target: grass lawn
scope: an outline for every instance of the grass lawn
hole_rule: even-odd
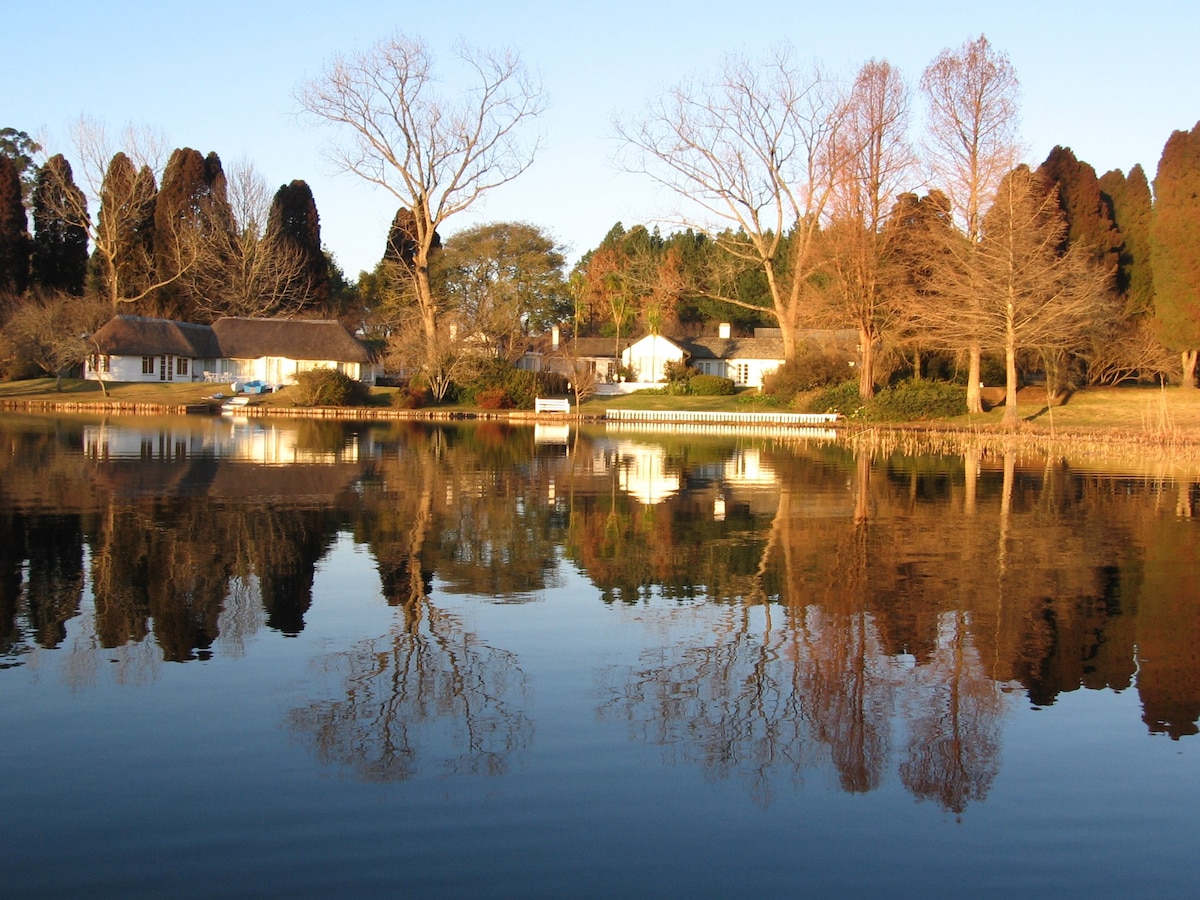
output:
[[[1068,430],[1123,430],[1156,433],[1181,432],[1200,436],[1200,390],[1184,390],[1176,387],[1138,386],[1084,389],[1072,395],[1065,405],[1047,409],[1042,391],[1031,390],[1018,393],[1018,409],[1025,429],[1051,431]],[[944,424],[962,427],[1000,426],[1004,413],[1003,405],[981,415],[965,416],[944,420]]]
[[[229,393],[229,386],[199,382],[180,382],[176,383],[105,383],[107,400],[134,403],[185,405],[198,402],[222,390]],[[54,378],[47,377],[11,382],[0,382],[0,400],[25,400],[104,403],[106,397],[98,382],[67,378],[63,378],[59,387]]]

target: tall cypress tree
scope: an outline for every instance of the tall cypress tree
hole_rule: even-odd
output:
[[[35,141],[25,132],[10,127],[0,128],[0,156],[4,156],[11,160],[15,166],[21,182],[23,199],[27,199],[31,196],[36,180],[34,156],[42,150],[41,145]]]
[[[383,259],[386,263],[399,263],[407,267],[413,265],[417,247],[416,234],[416,218],[411,209],[400,207],[395,215],[388,236]],[[435,230],[432,241],[431,250],[440,250],[442,245],[440,236]]]
[[[1101,190],[1094,168],[1089,163],[1079,161],[1069,147],[1055,146],[1038,170],[1047,182],[1057,188],[1060,206],[1066,219],[1067,229],[1064,245],[1079,244],[1089,250],[1093,257],[1103,268],[1115,270],[1118,260],[1121,237],[1114,221],[1111,208]]]
[[[311,190],[304,180],[294,180],[289,184],[281,186],[274,197],[269,215],[266,235],[268,242],[284,251],[298,254],[306,274],[307,290],[307,308],[324,313],[330,304],[331,286],[328,259],[322,250],[319,217]]]
[[[31,262],[32,281],[43,288],[79,296],[83,294],[88,262],[88,242],[86,224],[78,220],[79,211],[86,213],[87,203],[82,190],[75,185],[70,163],[59,153],[51,158],[39,170],[33,194],[33,210],[34,232]]]
[[[151,288],[155,277],[154,252],[154,225],[157,185],[152,171],[145,165],[139,172],[125,152],[117,152],[109,163],[102,184],[94,250],[105,297],[114,307],[119,301],[138,296]]]
[[[1121,234],[1122,241],[1119,258],[1117,284],[1124,301],[1125,315],[1140,315],[1152,312],[1154,307],[1154,293],[1153,274],[1150,255],[1150,230],[1153,212],[1153,202],[1149,182],[1143,169],[1139,163],[1131,169],[1127,176],[1119,170],[1107,171],[1099,180],[1101,190],[1111,206],[1114,220]]]
[[[233,214],[228,202],[225,178],[219,157],[214,152],[205,157],[193,148],[180,148],[173,152],[166,167],[156,201],[154,222],[156,269],[160,281],[173,280],[161,290],[157,305],[158,314],[171,317],[188,318],[194,308],[197,294],[206,293],[215,285],[228,282],[221,269],[230,264],[233,235],[235,227]]]
[[[0,295],[19,295],[24,293],[28,284],[31,244],[28,228],[28,219],[22,199],[22,189],[18,169],[11,159],[0,153]]]
[[[1195,388],[1195,371],[1200,342],[1200,122],[1190,131],[1174,131],[1165,145],[1154,182],[1155,205],[1150,232],[1150,243],[1154,282],[1156,311],[1162,340],[1169,348],[1181,353],[1184,387]]]

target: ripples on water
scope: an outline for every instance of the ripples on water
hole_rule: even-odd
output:
[[[190,419],[99,421],[7,417],[0,421],[0,707],[7,713],[3,771],[10,886],[18,893],[198,894],[657,895],[948,893],[1183,894],[1200,872],[1194,847],[1200,676],[1200,606],[1195,585],[1200,479],[1143,471],[1083,471],[1063,461],[999,453],[855,455],[821,435],[669,433]]]

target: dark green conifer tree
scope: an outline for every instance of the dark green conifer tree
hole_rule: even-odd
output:
[[[24,293],[28,284],[31,242],[28,230],[28,219],[22,197],[22,190],[18,169],[11,159],[0,153],[0,295],[16,296]]]
[[[145,165],[139,172],[125,152],[117,152],[110,162],[101,187],[100,206],[93,250],[94,263],[101,285],[101,293],[114,309],[120,301],[140,296],[152,288],[155,282],[154,245],[154,225],[157,185],[152,171]]]
[[[385,263],[400,263],[407,267],[412,265],[417,248],[416,237],[416,218],[410,209],[402,207],[397,212],[390,227],[383,259]],[[435,232],[431,249],[440,251],[442,244],[440,235]]]
[[[1111,208],[1102,192],[1094,169],[1090,164],[1078,160],[1070,148],[1055,146],[1037,171],[1058,191],[1059,202],[1067,222],[1064,251],[1067,245],[1078,244],[1087,248],[1102,268],[1115,270],[1118,260],[1121,237],[1114,221]]]
[[[1152,312],[1154,307],[1154,284],[1150,250],[1150,230],[1153,213],[1153,202],[1149,183],[1141,164],[1133,166],[1127,176],[1119,170],[1108,171],[1099,180],[1100,188],[1112,207],[1114,220],[1121,234],[1122,242],[1119,258],[1117,283],[1124,300],[1125,315],[1139,315]]]
[[[78,220],[80,212],[86,214],[87,202],[82,190],[74,184],[71,166],[63,155],[52,156],[39,170],[32,198],[34,230],[31,263],[32,282],[43,289],[79,296],[83,294],[88,264],[87,224]]]
[[[1184,387],[1195,387],[1196,356],[1200,348],[1200,122],[1190,131],[1176,130],[1167,141],[1160,159],[1154,184],[1155,203],[1150,232],[1150,242],[1155,294],[1155,304],[1161,339],[1171,349],[1181,354]]]
[[[311,190],[304,180],[294,180],[289,184],[281,186],[274,197],[268,219],[266,234],[267,241],[284,252],[297,254],[305,271],[307,281],[303,308],[324,315],[330,313],[331,286],[329,264],[321,243],[319,216]]]
[[[156,314],[167,317],[187,319],[195,309],[200,296],[211,302],[210,294],[228,282],[225,269],[231,264],[235,222],[227,196],[226,181],[219,157],[214,152],[205,157],[193,148],[181,148],[173,152],[164,171],[155,206],[154,241],[157,276],[164,286],[159,292]]]

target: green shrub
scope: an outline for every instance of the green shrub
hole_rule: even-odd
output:
[[[694,395],[705,396],[732,396],[735,392],[735,383],[730,379],[714,375],[699,374],[692,376],[688,383],[689,392]]]
[[[861,418],[864,413],[864,404],[859,395],[859,383],[855,380],[828,387],[809,398],[805,404],[805,411],[816,413],[836,412],[848,418]]]
[[[897,422],[958,416],[967,413],[965,386],[946,382],[923,380],[906,380],[881,391],[865,403],[860,397],[858,381],[849,381],[826,389],[808,398],[804,410],[810,412],[837,412],[848,418],[879,422]]]
[[[945,382],[924,380],[918,381],[906,380],[882,391],[872,398],[868,408],[868,418],[874,421],[906,421],[957,416],[967,413],[965,386]]]
[[[785,404],[798,394],[805,393],[840,384],[849,375],[849,364],[844,355],[833,351],[814,351],[794,358],[763,378],[763,392],[777,397]]]
[[[687,366],[684,362],[676,360],[668,360],[664,365],[664,378],[669,385],[675,384],[686,387],[687,382],[698,372]]]
[[[432,393],[428,387],[415,380],[412,380],[402,385],[392,397],[391,402],[393,406],[402,409],[418,409],[427,406],[432,400]]]
[[[537,396],[566,395],[569,390],[566,377],[558,373],[548,372],[536,372],[519,369],[506,360],[494,359],[483,364],[471,380],[457,386],[456,397],[460,402],[477,405],[485,408],[508,408],[531,409]],[[491,403],[499,402],[500,394],[506,395],[509,406],[484,406],[484,402]]]
[[[320,406],[351,406],[364,405],[369,397],[369,388],[364,384],[351,378],[342,372],[327,368],[317,368],[297,374],[296,379],[294,402],[299,406],[309,407]]]

